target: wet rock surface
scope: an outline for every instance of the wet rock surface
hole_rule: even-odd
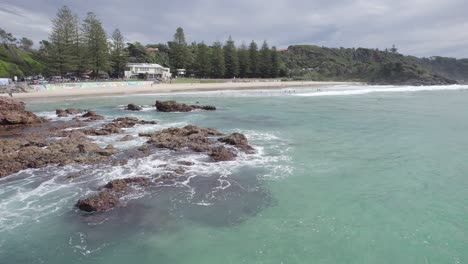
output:
[[[25,110],[25,106],[24,103],[15,99],[4,97],[0,97],[0,127],[5,126],[20,126],[36,124],[42,123],[46,121],[46,120],[42,118],[37,116],[31,112]]]
[[[112,120],[111,122],[105,124],[99,128],[87,128],[76,130],[61,131],[56,136],[67,136],[71,134],[76,133],[77,131],[82,133],[86,135],[99,136],[122,133],[124,128],[131,128],[139,124],[141,125],[156,124],[158,123],[155,121],[150,121],[140,120],[134,117],[123,117]],[[124,141],[132,140],[133,138],[129,138],[127,137]]]
[[[101,162],[114,153],[114,149],[102,149],[82,134],[76,133],[62,139],[53,141],[48,140],[44,137],[37,137],[10,139],[0,139],[0,178],[28,168],[40,168],[49,165],[56,164],[61,166],[73,163],[84,163],[88,164]]]
[[[58,117],[68,117],[70,115],[76,115],[81,114],[86,111],[84,111],[84,110],[72,108],[67,108],[69,109],[56,109],[56,113]]]
[[[232,149],[227,148],[223,146],[219,146],[214,148],[213,148],[209,156],[213,159],[212,160],[217,162],[222,161],[231,161],[236,159],[237,155]]]
[[[99,188],[100,190],[99,192],[86,198],[78,200],[75,206],[82,211],[89,212],[102,212],[113,208],[120,205],[120,198],[124,195],[129,192],[131,188],[136,187],[144,187],[148,186],[151,182],[149,178],[145,177],[136,177],[132,178],[126,178],[113,180],[109,182],[105,185]]]
[[[61,124],[43,130],[40,136],[31,135],[19,138],[0,139],[0,178],[30,168],[41,168],[51,165],[61,166],[75,164],[82,164],[86,171],[74,171],[63,176],[64,184],[72,182],[76,184],[86,182],[94,176],[88,174],[96,169],[114,166],[122,166],[122,170],[129,170],[127,164],[141,158],[151,158],[163,149],[175,151],[172,155],[181,155],[181,159],[177,158],[159,166],[158,172],[150,176],[116,179],[100,187],[87,187],[97,191],[93,194],[79,199],[75,206],[81,211],[97,214],[83,214],[87,216],[111,216],[115,214],[120,216],[132,214],[130,208],[139,208],[137,200],[141,200],[139,192],[149,193],[153,194],[162,190],[169,195],[180,195],[180,199],[174,197],[167,201],[161,199],[161,205],[165,204],[166,208],[159,212],[164,219],[171,217],[173,210],[167,207],[178,202],[180,207],[191,206],[184,214],[189,218],[205,220],[197,208],[219,210],[223,215],[221,222],[237,222],[248,210],[257,211],[256,207],[249,202],[238,208],[237,215],[232,214],[232,205],[227,204],[224,195],[230,191],[229,199],[237,200],[239,195],[248,195],[254,191],[252,203],[256,204],[263,203],[264,193],[258,193],[258,188],[248,189],[242,186],[234,186],[225,179],[208,175],[198,175],[197,168],[191,158],[184,160],[186,153],[203,153],[206,157],[203,162],[209,163],[235,160],[243,152],[252,154],[253,150],[244,134],[237,133],[224,134],[215,129],[189,125],[182,127],[174,127],[138,135],[149,139],[141,146],[125,149],[119,149],[110,144],[105,147],[97,145],[91,138],[123,133],[126,129],[141,125],[157,124],[155,121],[147,121],[132,117],[123,117],[107,122],[85,123],[105,119],[96,112],[70,108],[71,109],[57,109],[56,114],[61,117],[73,116],[74,120],[60,119],[51,123]],[[215,110],[210,106],[194,106],[182,104],[162,104],[164,111],[173,111],[186,112],[196,109]],[[123,135],[116,141],[127,141],[136,139],[131,135]],[[193,205],[206,203],[207,199],[214,203],[213,207]],[[194,198],[190,188],[197,189],[196,200],[189,200]],[[126,198],[135,195],[139,198],[135,200]],[[52,166],[40,170],[53,171]],[[24,106],[16,105],[17,109],[24,110]],[[116,223],[120,223],[120,219],[115,218]]]
[[[253,147],[249,145],[248,141],[246,136],[240,133],[233,133],[229,135],[218,139],[218,141],[234,146],[246,152],[247,153],[253,153],[255,152]]]
[[[189,112],[198,109],[211,111],[216,110],[216,106],[204,105],[188,105],[183,103],[179,103],[175,101],[156,101],[155,106],[158,111],[163,112]]]
[[[169,128],[158,131],[151,133],[140,133],[140,137],[141,136],[151,137],[146,143],[151,144],[159,148],[164,148],[172,150],[181,150],[185,148],[197,152],[203,152],[210,151],[215,140],[211,137],[223,135],[218,130],[210,128],[204,128],[196,126],[190,125],[180,128]]]
[[[141,111],[142,109],[142,107],[131,103],[127,105],[126,110],[133,111]]]

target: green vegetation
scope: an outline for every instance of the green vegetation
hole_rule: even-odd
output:
[[[202,80],[178,78],[177,82],[209,82],[207,78],[217,79],[228,78],[277,78],[297,80],[311,80],[358,81],[377,83],[414,84],[439,84],[454,83],[449,79],[468,81],[468,59],[458,59],[441,57],[421,58],[401,55],[395,46],[384,51],[362,48],[329,48],[310,45],[299,45],[291,46],[286,50],[277,51],[276,47],[270,47],[265,40],[260,48],[253,40],[249,45],[243,43],[239,47],[231,37],[224,43],[218,41],[209,45],[204,42],[188,44],[182,27],[177,28],[172,40],[166,43],[149,44],[145,45],[138,42],[125,43],[123,35],[118,28],[114,30],[109,41],[101,23],[94,13],[88,13],[85,19],[80,23],[77,16],[65,5],[58,10],[56,17],[52,21],[52,30],[49,40],[41,40],[39,49],[33,49],[33,42],[24,36],[18,40],[13,34],[0,29],[0,77],[24,76],[41,74],[47,76],[55,75],[80,77],[85,74],[98,78],[103,76],[122,77],[127,63],[156,63],[169,68],[176,74],[178,69],[185,69],[186,77],[196,77]]]
[[[5,43],[0,43],[0,77],[7,77],[20,76],[31,75],[42,72],[44,68],[44,66],[42,62],[36,58],[35,54],[28,51],[23,50],[13,45]]]
[[[394,46],[389,52],[388,50],[382,51],[371,49],[360,48],[356,49],[352,48],[330,48],[307,45],[299,45],[295,46],[290,46],[287,51],[280,55],[287,68],[290,70],[289,74],[293,79],[302,80],[350,80],[381,83],[401,83],[410,82],[418,80],[437,80],[442,81],[446,78],[449,79],[468,80],[468,65],[466,60],[459,60],[439,57],[427,59],[422,59],[411,56],[407,56],[397,53],[397,49]]]

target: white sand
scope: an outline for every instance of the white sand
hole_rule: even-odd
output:
[[[187,92],[204,91],[241,90],[244,89],[278,89],[291,87],[300,88],[320,87],[327,86],[342,85],[355,84],[357,83],[343,82],[321,82],[309,81],[305,82],[297,81],[282,82],[278,81],[269,81],[267,82],[238,82],[216,83],[194,83],[172,84],[161,84],[133,86],[103,87],[75,89],[65,89],[45,91],[37,91],[29,93],[20,93],[14,94],[14,98],[26,99],[60,97],[95,97],[101,95],[151,94],[156,93]],[[8,96],[6,93],[4,96]]]

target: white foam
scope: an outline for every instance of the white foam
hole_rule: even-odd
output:
[[[359,95],[373,93],[380,93],[403,92],[408,92],[431,91],[445,91],[466,90],[468,89],[468,85],[447,85],[445,86],[353,86],[341,87],[338,89],[329,88],[331,89],[317,89],[313,92],[303,93],[298,93],[293,95],[296,96],[313,97],[320,96],[336,96]]]
[[[176,168],[183,167],[186,171],[187,181],[177,184],[187,187],[188,192],[196,192],[190,186],[190,181],[195,177],[208,177],[214,175],[219,176],[219,191],[230,186],[230,176],[243,168],[259,168],[267,171],[266,178],[273,179],[284,177],[292,173],[292,168],[289,164],[289,145],[276,134],[246,130],[241,132],[245,134],[256,150],[256,154],[246,154],[241,151],[235,161],[212,162],[206,153],[176,152],[162,149],[147,157],[136,159],[130,159],[126,165],[114,166],[102,164],[98,165],[81,165],[75,164],[62,167],[50,166],[45,168],[25,170],[0,180],[0,233],[4,231],[13,230],[23,225],[41,221],[47,217],[55,217],[71,210],[75,210],[73,206],[78,199],[94,193],[97,187],[115,179],[131,177],[150,176],[171,172]],[[149,125],[138,125],[132,128],[125,129],[123,134],[91,137],[101,146],[112,144],[116,147],[124,149],[136,147],[144,143],[147,139],[143,137],[138,137],[138,133],[158,130],[170,127],[188,125],[184,122]],[[125,201],[139,198],[147,194],[143,190],[124,197]],[[132,135],[136,139],[126,142],[117,141],[125,135]],[[66,178],[69,174],[81,172],[83,176],[71,180]],[[177,161],[181,160],[193,162],[193,166],[178,165]],[[90,122],[89,127],[101,126],[102,122]],[[210,206],[209,202],[203,201],[193,201],[205,206]],[[89,249],[81,247],[80,252],[88,253]],[[80,242],[73,245],[82,246]]]

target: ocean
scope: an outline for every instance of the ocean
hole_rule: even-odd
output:
[[[223,132],[240,132],[245,134],[257,152],[252,155],[241,155],[234,161],[212,163],[201,154],[177,153],[165,150],[144,158],[132,160],[124,166],[98,165],[72,165],[26,170],[0,180],[0,263],[100,263],[201,263],[205,264],[232,263],[346,263],[350,264],[379,263],[468,263],[468,85],[427,87],[361,86],[340,86],[316,88],[113,96],[93,98],[57,99],[38,99],[27,103],[28,109],[40,115],[55,119],[55,108],[95,109],[109,120],[119,116],[135,116],[141,119],[160,121],[155,125],[143,125],[125,130],[125,134],[136,135],[141,132],[191,124],[218,129]],[[163,171],[160,165],[182,159],[196,163],[187,169],[188,181],[174,186],[167,186],[151,192],[143,190],[124,196],[124,206],[100,214],[82,214],[74,206],[77,200],[95,192],[98,187],[113,179],[150,175]],[[182,102],[215,105],[218,111],[196,111],[188,113],[163,113],[154,111],[154,100],[170,100]],[[101,145],[111,144],[120,149],[131,148],[143,144],[145,138],[119,143],[120,135],[93,138]],[[127,112],[123,108],[128,102],[146,106],[142,112]],[[80,171],[86,176],[70,181],[67,176]]]

